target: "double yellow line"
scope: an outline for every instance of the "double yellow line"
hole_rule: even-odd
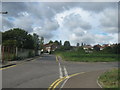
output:
[[[54,90],[60,83],[66,79],[70,78],[77,75],[85,73],[86,72],[80,72],[82,73],[78,73],[70,75],[66,77],[66,76],[62,78],[60,78],[55,81],[49,86],[48,90]]]
[[[85,73],[86,72],[80,72],[82,73],[78,73],[66,76],[63,77],[58,79],[51,84],[48,89],[49,90],[54,90],[60,83],[66,79],[70,78],[77,75]],[[58,57],[57,55],[56,58],[56,62],[59,62]]]

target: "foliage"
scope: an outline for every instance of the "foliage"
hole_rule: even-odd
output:
[[[41,51],[43,49],[44,45],[44,37],[41,37],[40,40],[40,47],[39,47]]]
[[[62,47],[66,50],[70,50],[71,48],[70,42],[69,41],[65,41],[64,43],[64,47]]]
[[[60,46],[62,46],[62,41],[60,39]]]
[[[79,47],[77,50],[78,52],[85,53],[85,49],[84,51],[83,47]]]
[[[111,70],[110,70],[101,75],[99,79],[99,83],[101,84],[103,88],[118,88],[118,83],[119,85],[118,81],[119,82],[118,80],[120,79],[120,76],[117,74],[120,73],[120,69],[113,69]]]
[[[55,43],[51,40],[50,39],[49,44]]]
[[[38,35],[34,33],[33,36],[26,31],[22,29],[18,28],[13,28],[15,29],[11,29],[2,33],[2,37],[3,45],[12,47],[13,46],[17,46],[19,48],[34,49],[39,49],[39,36]]]
[[[34,55],[35,54],[31,51],[29,51],[28,56],[29,57],[33,57]]]
[[[81,47],[80,50],[76,51],[63,51],[65,52],[61,51],[58,51],[54,54],[59,55],[65,60],[69,61],[73,61],[88,62],[106,62],[117,61],[118,59],[118,58],[117,54],[108,54],[97,52],[89,53],[85,53],[83,49],[83,52]]]
[[[76,46],[79,47],[79,43],[78,42]]]
[[[39,36],[38,35],[34,33],[33,35],[34,45],[35,55],[38,55],[38,49],[40,49],[40,43]]]
[[[54,44],[59,45],[60,45],[59,41],[55,40]]]
[[[100,51],[100,47],[97,45],[96,44],[93,48],[95,49],[93,50]]]
[[[120,43],[118,44],[116,44],[112,47],[109,46],[105,48],[101,51],[99,52],[105,53],[118,54],[120,54]]]
[[[5,40],[3,44],[5,46],[16,47],[17,45],[17,41],[15,40]]]
[[[27,48],[31,49],[34,48],[33,44],[34,42],[32,36],[33,35],[28,34],[28,32],[22,29],[18,28],[13,28],[15,29],[11,29],[2,33],[2,37],[3,45],[12,46],[16,46],[20,48]]]

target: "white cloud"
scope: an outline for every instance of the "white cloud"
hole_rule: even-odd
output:
[[[57,22],[55,21],[45,20],[43,28],[43,30],[50,31],[56,30],[59,26]]]
[[[33,26],[35,21],[32,17],[28,16],[22,16],[17,18],[13,21],[14,27],[16,27],[21,28],[26,30],[30,32],[34,31],[33,30]]]
[[[31,33],[36,33],[39,35],[44,37],[46,41],[46,42],[53,39],[58,39],[63,41],[68,40],[73,44],[71,45],[76,45],[76,43],[81,43],[83,42],[87,44],[109,43],[113,43],[117,42],[117,22],[118,18],[117,10],[117,6],[116,8],[117,3],[103,3],[105,2],[97,3],[88,3],[90,2],[84,3],[75,3],[77,2],[71,3],[54,3],[56,2],[48,3],[49,2],[43,3],[31,3],[25,2],[27,3],[4,3],[3,11],[4,10],[9,12],[9,14],[4,16],[4,21],[3,23],[4,27],[8,28],[11,27],[17,27],[22,28],[26,30]],[[15,18],[10,20],[9,19],[9,18]]]
[[[100,14],[100,22],[101,26],[100,24],[101,31],[102,30],[108,33],[118,33],[118,9],[115,9],[109,8],[107,9],[106,9],[102,12]]]
[[[57,30],[59,26],[57,22],[55,21],[44,20],[46,21],[44,22],[43,26],[39,27],[34,27],[33,32],[33,33],[37,33],[40,37],[44,37],[46,41],[47,42],[52,39],[55,35],[54,36],[53,31]]]

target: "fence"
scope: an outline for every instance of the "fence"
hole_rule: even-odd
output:
[[[35,51],[31,49],[24,49],[15,47],[11,47],[3,46],[1,48],[2,53],[1,56],[2,54],[2,59],[3,63],[7,61],[16,60],[20,60],[28,57],[32,57],[35,56]]]

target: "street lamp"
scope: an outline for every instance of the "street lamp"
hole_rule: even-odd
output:
[[[8,12],[0,12],[0,14],[8,14]]]

